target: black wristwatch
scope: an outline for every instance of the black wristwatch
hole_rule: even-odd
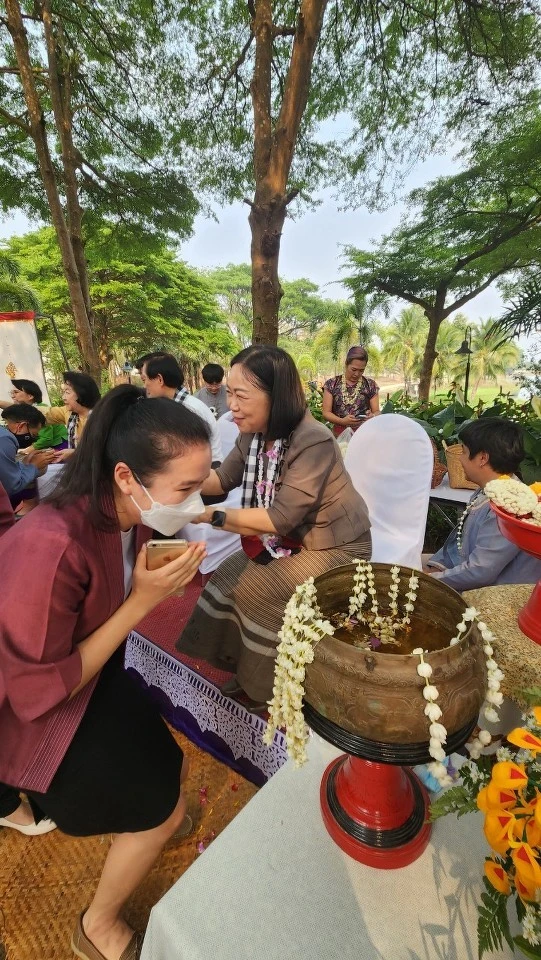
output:
[[[211,526],[214,528],[221,528],[224,526],[226,519],[226,512],[222,510],[215,510],[212,515],[211,522]]]

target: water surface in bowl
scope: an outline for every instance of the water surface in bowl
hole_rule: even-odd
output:
[[[429,652],[433,652],[449,646],[451,640],[456,634],[456,625],[452,628],[423,619],[413,614],[410,624],[400,628],[395,634],[396,644],[387,644],[375,645],[371,643],[370,647],[380,653],[410,655],[414,649],[419,648]],[[358,624],[337,627],[334,634],[335,638],[350,645],[365,647],[366,643],[373,637],[373,632],[367,624]]]

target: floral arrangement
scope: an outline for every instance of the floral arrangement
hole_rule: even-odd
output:
[[[285,728],[288,753],[297,767],[305,763],[308,732],[302,711],[306,665],[314,660],[314,645],[325,636],[332,636],[337,628],[353,629],[359,623],[367,624],[371,636],[354,644],[365,649],[377,649],[383,644],[397,644],[395,633],[410,624],[416,601],[419,579],[415,571],[411,571],[402,611],[399,611],[400,567],[391,567],[391,583],[388,594],[388,614],[380,610],[371,563],[358,559],[347,614],[336,614],[331,621],[322,618],[313,577],[298,587],[288,603],[279,637],[272,698],[269,702],[269,720],[263,739],[267,745],[271,745],[276,729]],[[417,672],[425,681],[423,695],[426,702],[424,712],[427,718],[429,739],[429,752],[434,761],[428,765],[428,770],[443,788],[453,783],[444,762],[447,731],[441,721],[442,711],[438,703],[439,691],[430,681],[433,671],[427,658],[428,652],[417,647],[410,655],[419,657]],[[494,659],[493,636],[486,624],[478,621],[487,662],[488,684],[482,711],[488,721],[498,721],[497,709],[504,699],[499,689],[503,675]],[[466,609],[449,645],[459,643],[473,620],[478,620],[478,611],[471,607]],[[491,741],[491,733],[482,729],[467,746],[475,759]]]
[[[484,489],[486,496],[499,507],[503,510],[518,517],[525,522],[541,527],[541,483],[536,483],[528,486],[520,481],[509,477],[501,477],[489,482]]]
[[[432,802],[431,820],[451,812],[459,816],[478,809],[484,813],[484,833],[492,854],[486,858],[484,868],[484,891],[479,909],[478,930],[479,955],[501,948],[505,939],[514,953],[516,946],[527,958],[541,958],[541,706],[537,705],[523,716],[523,725],[507,734],[508,746],[501,747],[493,757],[482,756],[478,763],[467,761],[460,770],[460,782]],[[510,931],[508,909],[513,902],[523,934],[513,938]],[[532,691],[533,699],[541,704],[541,689]]]

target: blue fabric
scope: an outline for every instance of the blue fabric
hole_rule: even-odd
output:
[[[17,438],[6,428],[0,426],[0,482],[10,498],[20,493],[38,477],[38,469],[31,464],[21,464],[16,458],[18,447]]]
[[[500,533],[496,516],[484,494],[480,492],[466,519],[462,531],[462,543],[459,551],[457,541],[457,527],[452,531],[442,548],[430,558],[429,565],[438,564],[445,569],[433,575],[459,592],[494,585],[536,583],[541,577],[541,562],[523,551]]]

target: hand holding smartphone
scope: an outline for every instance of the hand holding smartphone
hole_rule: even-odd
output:
[[[165,539],[163,540],[151,540],[147,542],[146,566],[149,571],[160,569],[168,563],[185,553],[189,546],[188,541],[180,539]],[[182,588],[173,595],[177,596],[183,596],[186,591]]]

